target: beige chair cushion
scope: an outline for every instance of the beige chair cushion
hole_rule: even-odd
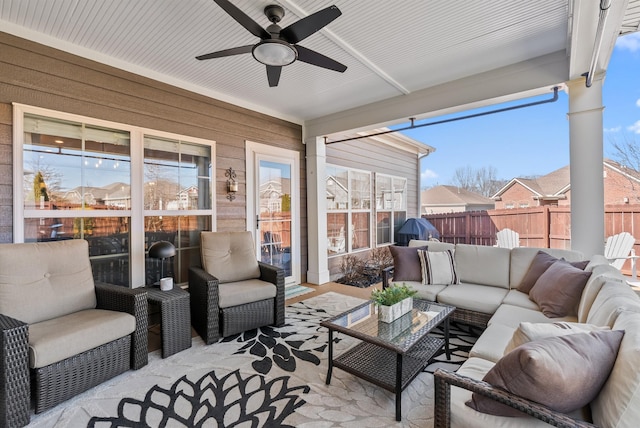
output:
[[[202,266],[204,270],[218,279],[220,283],[225,283],[258,278],[260,277],[260,271],[256,255],[256,250],[251,232],[248,231],[244,232],[201,232],[201,248]]]
[[[77,312],[50,320],[29,325],[29,347],[30,359],[29,363],[31,368],[40,368],[76,355],[130,334],[135,330],[135,317],[127,313],[97,309],[91,309]]]
[[[619,349],[614,367],[599,394],[591,403],[592,416],[594,424],[601,427],[623,427],[628,428],[637,427],[640,421],[640,314],[629,312],[622,312],[612,327],[617,330],[624,330],[625,334]]]
[[[277,289],[275,285],[271,283],[257,279],[251,279],[242,281],[225,283],[219,285],[219,307],[224,308],[236,306],[268,299],[272,299],[276,297]]]
[[[78,239],[50,242],[15,244],[0,244],[0,312],[29,324],[47,320],[82,310],[95,308],[96,304],[95,286],[90,263],[87,241]]]

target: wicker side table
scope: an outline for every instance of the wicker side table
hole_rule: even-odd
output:
[[[160,311],[161,335],[162,359],[191,347],[190,302],[190,297],[189,293],[179,287],[175,287],[167,292],[154,287],[147,287],[148,302],[158,306]]]

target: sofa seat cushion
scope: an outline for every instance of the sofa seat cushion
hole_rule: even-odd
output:
[[[29,349],[30,359],[29,363],[31,368],[40,368],[63,360],[130,334],[135,330],[135,317],[127,313],[97,309],[89,309],[41,322],[29,325]]]
[[[464,283],[470,283],[481,284],[509,289],[509,281],[510,249],[477,245],[457,244],[455,251],[455,258],[456,268],[460,281]]]
[[[496,363],[504,355],[506,346],[510,341],[516,329],[513,327],[497,323],[493,323],[487,327],[478,339],[470,351],[469,356],[480,358]]]
[[[271,283],[257,279],[248,280],[219,284],[219,307],[224,308],[241,305],[258,301],[275,298],[277,293],[277,289],[275,285]]]
[[[529,299],[529,295],[523,292],[516,289],[511,289],[503,301],[504,304],[508,304],[525,308],[533,310],[540,311],[539,307],[536,303]]]
[[[438,302],[451,305],[457,307],[487,314],[493,314],[499,307],[509,290],[504,288],[475,284],[462,283],[448,286],[439,293],[437,297]]]
[[[485,427],[500,428],[548,428],[549,425],[535,418],[526,416],[518,417],[501,417],[478,412],[464,404],[472,398],[472,392],[462,388],[451,386],[451,428]],[[480,358],[469,358],[460,368],[457,373],[480,381],[494,365],[494,363]]]
[[[632,312],[622,312],[615,321],[613,329],[625,331],[617,356],[616,361],[609,377],[602,388],[599,395],[591,402],[591,406],[593,421],[597,426],[606,427],[637,427],[640,420],[640,370],[638,366],[640,361],[640,314]]]
[[[614,324],[618,315],[623,311],[627,311],[640,312],[640,300],[633,290],[625,283],[621,283],[614,280],[607,280],[596,297],[587,317],[586,323],[612,327]]]
[[[426,285],[421,282],[415,281],[403,281],[401,282],[393,282],[389,285],[406,285],[417,292],[414,297],[435,302],[438,294],[448,286],[444,285],[434,285],[432,284]]]
[[[513,327],[514,329],[518,327],[520,322],[526,321],[536,323],[560,321],[577,322],[577,317],[573,316],[569,316],[560,318],[548,318],[540,311],[528,309],[522,307],[505,304],[502,304],[490,319],[488,324],[499,323]]]

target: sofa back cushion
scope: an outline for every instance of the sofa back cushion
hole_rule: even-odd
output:
[[[204,270],[218,279],[220,283],[234,282],[249,279],[255,279],[260,277],[260,271],[258,262],[255,253],[255,248],[253,238],[251,232],[247,231],[240,232],[201,232],[201,248],[202,266]]]
[[[578,322],[585,323],[589,312],[595,299],[600,291],[605,282],[610,281],[625,283],[625,279],[618,269],[608,264],[591,265],[591,275],[584,288],[578,308]]]
[[[0,313],[7,315],[30,324],[48,320],[79,311],[96,307],[95,287],[89,257],[87,241],[79,239],[61,241],[14,244],[0,244]]]
[[[571,250],[560,249],[540,248],[518,247],[511,250],[510,271],[510,288],[517,288],[521,283],[528,271],[534,259],[539,251],[543,251],[558,259],[563,258],[568,261],[571,262],[579,261],[584,259],[583,254],[579,252]]]
[[[640,300],[633,290],[625,283],[613,280],[607,280],[602,286],[593,303],[587,315],[586,322],[592,324],[612,327],[620,313],[625,311],[640,312]]]
[[[504,248],[475,245],[457,244],[455,248],[455,262],[458,275],[461,282],[486,285],[509,289],[509,281],[510,249]],[[430,245],[428,250],[436,250]]]
[[[640,420],[640,372],[638,365],[640,350],[640,314],[626,311],[620,314],[613,325],[614,330],[624,330],[625,334],[618,350],[617,357],[612,370],[608,378],[597,397],[590,404],[594,425],[602,427],[637,427]]]

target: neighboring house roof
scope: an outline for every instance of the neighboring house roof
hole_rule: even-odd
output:
[[[424,191],[421,193],[422,206],[441,205],[462,205],[466,206],[475,205],[493,205],[494,201],[491,199],[478,194],[456,186],[446,185],[438,185]]]
[[[494,195],[492,199],[498,198],[508,189],[515,184],[518,183],[531,191],[535,198],[543,199],[547,198],[554,199],[561,197],[570,190],[570,166],[568,165],[543,176],[535,178],[513,178]],[[640,184],[640,172],[609,159],[604,159],[602,167],[611,169]]]

